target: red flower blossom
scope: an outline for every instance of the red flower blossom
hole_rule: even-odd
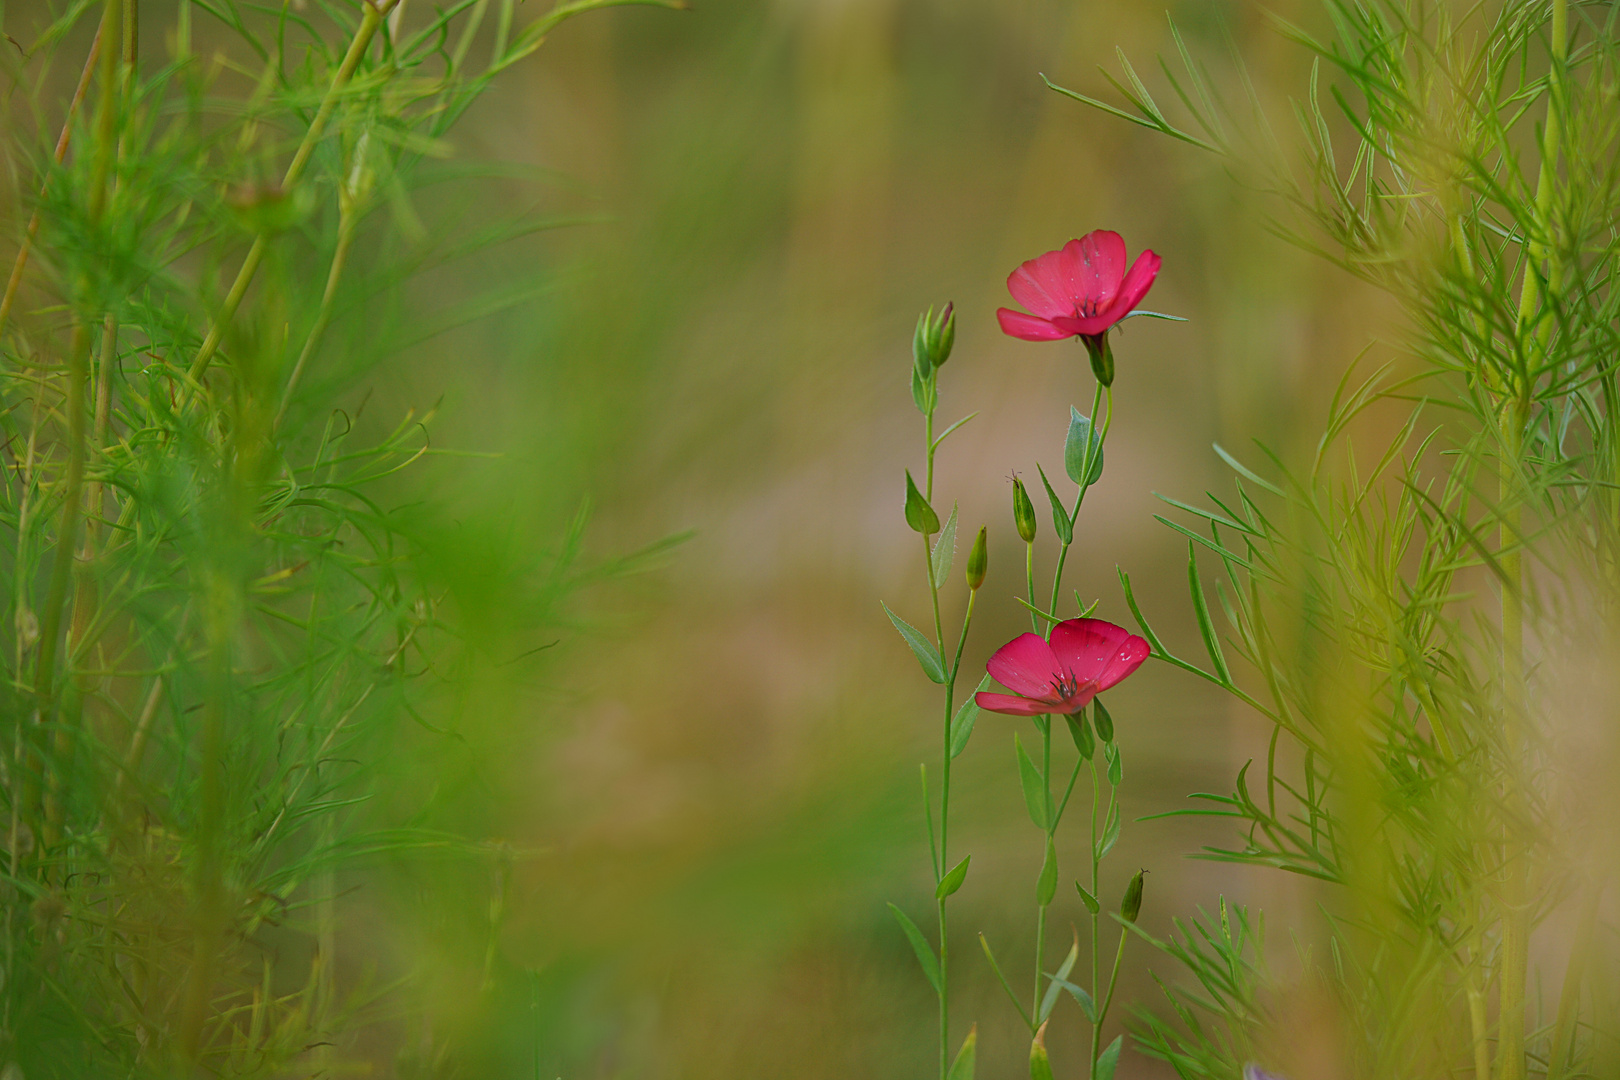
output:
[[[1151,649],[1145,640],[1112,623],[1096,619],[1070,619],[1054,625],[1048,642],[1034,633],[1024,633],[999,649],[987,662],[987,670],[1000,683],[1017,692],[1013,695],[978,691],[976,701],[981,709],[1012,715],[1073,714],[1083,709],[1096,695],[1120,683],[1148,657]]]
[[[1131,312],[1148,292],[1160,268],[1161,258],[1150,250],[1144,250],[1126,272],[1126,246],[1118,233],[1099,229],[1020,265],[1008,278],[1008,288],[1013,297],[1033,315],[1001,307],[996,313],[1004,333],[1024,340],[1045,341],[1077,336],[1096,339]]]

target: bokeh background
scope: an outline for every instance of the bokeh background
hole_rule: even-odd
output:
[[[395,481],[398,502],[426,497],[479,525],[446,546],[467,632],[514,659],[446,697],[456,737],[412,741],[391,764],[389,798],[487,844],[490,858],[348,870],[338,960],[351,988],[388,986],[433,1016],[425,1029],[383,998],[354,1039],[382,1075],[426,1075],[452,1056],[460,1076],[882,1079],[928,1074],[935,1054],[934,998],[884,904],[892,899],[923,922],[932,902],[916,766],[937,756],[936,695],[883,615],[880,600],[917,621],[927,596],[915,539],[902,521],[903,469],[921,467],[921,421],[908,394],[910,330],[922,308],[955,301],[959,337],[941,377],[943,419],[980,412],[940,453],[936,505],[959,504],[964,537],[988,524],[991,567],[966,655],[969,671],[1021,628],[1022,549],[1011,524],[1011,475],[1060,467],[1070,403],[1086,409],[1092,386],[1080,346],[1005,339],[993,319],[1014,265],[1097,227],[1165,260],[1147,306],[1188,322],[1131,321],[1117,337],[1116,414],[1103,481],[1090,495],[1067,577],[1107,618],[1130,625],[1114,568],[1129,570],[1145,610],[1168,642],[1196,652],[1182,538],[1154,520],[1159,492],[1191,501],[1231,483],[1211,444],[1253,461],[1258,440],[1288,458],[1309,445],[1341,371],[1388,326],[1388,310],[1345,276],[1271,235],[1268,200],[1198,152],[1049,92],[1039,77],[1117,101],[1100,73],[1120,47],[1147,77],[1174,47],[1164,6],[1087,0],[695,0],[690,12],[618,8],[567,22],[537,55],[504,74],[453,135],[458,159],[501,166],[481,181],[421,188],[392,210],[407,227],[530,207],[590,220],[480,252],[410,284],[399,307],[444,312],[515,282],[517,301],[416,342],[352,389],[379,426],[436,406],[435,457]],[[1222,896],[1265,910],[1274,967],[1294,965],[1291,931],[1309,938],[1312,892],[1298,879],[1189,859],[1202,845],[1235,839],[1219,820],[1132,820],[1183,806],[1189,792],[1223,792],[1270,732],[1190,676],[1152,664],[1109,697],[1125,759],[1127,826],[1102,888],[1112,906],[1138,866],[1150,870],[1141,922],[1153,934]],[[979,1076],[999,1080],[1027,1073],[1027,1037],[976,949],[981,929],[1024,985],[1041,851],[1018,790],[1011,718],[986,715],[957,767],[952,849],[975,858],[953,908],[956,1031],[980,1024]],[[1167,11],[1228,92],[1241,99],[1234,49],[1285,137],[1310,60],[1244,0],[1178,0]],[[582,591],[554,640],[519,640],[524,598],[505,589],[504,568],[547,556],[588,501],[582,565],[595,565],[677,534],[691,535],[639,573]],[[1082,1075],[1082,1019],[1065,1001],[1048,1038],[1058,1076]],[[1149,967],[1179,979],[1169,961],[1132,946],[1120,998],[1157,1008]],[[1054,966],[1081,902],[1066,882],[1054,909]],[[1067,883],[1081,867],[1083,820],[1071,813],[1059,852]],[[1165,1077],[1169,1071],[1127,1049],[1121,1077]],[[1267,8],[1312,27],[1318,8],[1287,1]],[[1055,546],[1043,521],[1040,554],[1047,575]]]

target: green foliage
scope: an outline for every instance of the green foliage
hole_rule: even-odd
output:
[[[344,393],[360,375],[435,327],[388,323],[390,300],[416,273],[560,221],[487,222],[470,232],[415,218],[410,194],[447,150],[442,138],[498,72],[530,54],[564,18],[616,0],[570,2],[517,27],[511,0],[477,0],[402,17],[396,3],[277,8],[181,3],[178,22],[137,47],[135,0],[55,11],[55,24],[7,63],[7,96],[37,94],[34,113],[50,130],[6,129],[8,164],[36,199],[0,308],[0,417],[11,458],[0,499],[5,681],[0,685],[5,953],[0,1058],[30,1077],[345,1072],[343,1033],[406,1008],[384,979],[339,978],[340,875],[432,856],[503,880],[524,852],[464,835],[436,819],[430,791],[402,801],[382,781],[401,759],[456,747],[457,697],[496,662],[464,569],[473,543],[446,543],[434,510],[402,497],[398,476],[430,457],[431,410],[379,422]],[[583,512],[552,549],[500,567],[512,617],[499,645],[534,653],[556,639],[571,593],[638,565],[580,566]],[[101,20],[77,97],[63,116],[51,77],[96,12]],[[443,314],[444,327],[531,295],[539,280]],[[486,65],[469,59],[478,24],[492,8],[501,28]],[[193,52],[193,34],[208,39],[212,60]]]
[[[1395,300],[1409,329],[1401,356],[1366,376],[1347,370],[1310,459],[1248,467],[1216,448],[1236,474],[1233,497],[1206,509],[1167,499],[1196,524],[1160,519],[1189,538],[1189,588],[1209,668],[1176,657],[1147,626],[1122,574],[1129,604],[1160,659],[1217,684],[1252,708],[1273,730],[1264,770],[1244,766],[1231,794],[1194,797],[1243,830],[1238,846],[1206,849],[1204,857],[1277,868],[1329,883],[1326,932],[1333,964],[1311,969],[1341,1013],[1347,1076],[1439,1076],[1487,1066],[1514,1080],[1558,1055],[1560,1070],[1589,1068],[1616,1024],[1598,989],[1585,1001],[1578,973],[1550,1014],[1533,1015],[1527,941],[1535,926],[1578,888],[1536,729],[1548,702],[1528,639],[1567,640],[1588,616],[1609,627],[1620,607],[1614,358],[1620,338],[1616,259],[1620,254],[1620,129],[1612,103],[1620,59],[1613,6],[1512,1],[1462,10],[1435,2],[1324,3],[1329,38],[1277,19],[1278,30],[1315,58],[1291,140],[1273,131],[1254,92],[1241,123],[1173,26],[1181,73],[1160,65],[1189,122],[1173,121],[1126,60],[1113,84],[1132,108],[1064,94],[1221,156],[1238,175],[1282,200],[1274,228]],[[1234,1077],[1265,1018],[1258,1008],[1244,914],[1233,932],[1224,904],[1218,933],[1196,920],[1160,948],[1179,960],[1206,993],[1167,990],[1181,1026],[1143,1013],[1142,1045],[1186,1077]],[[1199,571],[1198,545],[1217,560],[1213,583]],[[1557,593],[1581,593],[1582,605],[1555,605]],[[1482,998],[1497,987],[1489,1026]],[[1496,593],[1494,616],[1479,600]]]

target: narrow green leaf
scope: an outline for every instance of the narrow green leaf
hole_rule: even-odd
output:
[[[964,1040],[947,1076],[947,1080],[974,1080],[976,1056],[977,1027],[975,1023]]]
[[[1046,787],[1044,778],[1023,747],[1019,738],[1015,733],[1015,743],[1021,783],[1028,811],[1032,821],[1038,829],[1047,830],[1045,806],[1046,802]]]
[[[1182,322],[1188,322],[1188,318],[1138,308],[1131,311],[1123,318],[1138,317],[1147,317],[1162,320]]]
[[[1044,908],[1050,905],[1055,895],[1058,877],[1058,866],[1054,842],[1048,834],[1044,862],[1037,882],[1037,901],[1039,906]]]
[[[978,935],[984,953],[993,971],[1015,1009],[1028,1027],[1033,1030],[1035,1025],[1031,1023],[1029,1015],[1024,1009],[1021,1002],[1007,981],[996,960],[985,936],[982,932]]]
[[[1097,1021],[1095,1004],[1090,994],[1084,988],[1064,980],[1060,981],[1062,988],[1074,998],[1089,1022],[1095,1025]]]
[[[1117,842],[1120,835],[1122,824],[1122,816],[1117,805],[1112,808],[1103,834],[1099,842],[1097,858],[1100,862]]]
[[[941,992],[941,982],[938,961],[932,949],[912,920],[897,906],[891,902],[889,906],[910,942],[927,978],[937,993]]]
[[[973,731],[980,709],[976,702],[975,692],[968,695],[953,717],[949,728],[949,755],[953,760],[965,750]],[[990,686],[991,678],[987,673],[978,685],[977,691],[984,691]]]
[[[1051,980],[1040,1006],[1038,1021],[1043,1022],[1049,1017],[1062,991],[1062,985],[1067,979],[1078,959],[1079,953],[1079,939],[1076,931],[1071,948],[1055,975],[1048,976]]]
[[[954,559],[958,517],[957,508],[953,503],[953,507],[934,545],[931,558],[931,567],[936,588],[944,582],[951,569]]]
[[[1095,1080],[1111,1080],[1117,1067],[1122,1049],[1122,1036],[1117,1036],[1099,1056],[1095,1073]]]
[[[919,631],[897,615],[883,603],[884,610],[897,630],[916,656],[926,675],[933,682],[943,684],[946,680],[943,663],[936,647]]]
[[[1101,433],[1095,431],[1090,419],[1071,406],[1071,421],[1065,445],[1065,470],[1073,482],[1088,487],[1096,483],[1102,474],[1104,461]],[[1082,471],[1084,467],[1087,478],[1082,482]]]
[[[1096,898],[1077,880],[1075,883],[1076,888],[1084,904],[1090,913],[1094,915],[1099,914],[1100,906]]]
[[[931,535],[939,531],[940,525],[937,515],[916,485],[908,469],[906,475],[906,494],[904,508],[904,515],[908,525],[914,531],[925,535]]]
[[[930,447],[936,450],[946,438],[969,421],[977,416],[979,412],[975,411],[963,417],[949,426],[936,437]]]
[[[941,879],[936,888],[936,899],[944,899],[959,890],[965,880],[971,858],[971,854],[962,860]]]
[[[1196,550],[1191,541],[1188,542],[1189,564],[1188,571],[1189,587],[1200,631],[1214,670],[1222,685],[1230,686],[1232,681],[1209,611],[1196,561]]]
[[[1072,543],[1073,535],[1073,520],[1063,503],[1052,487],[1041,466],[1036,465],[1050,502],[1054,526],[1060,540],[1064,544]]]
[[[1122,767],[1121,756],[1118,749],[1117,744],[1109,743],[1104,746],[1107,763],[1107,776],[1111,786],[1118,788],[1122,778]]]

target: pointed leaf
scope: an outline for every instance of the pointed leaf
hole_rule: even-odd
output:
[[[1071,480],[1088,487],[1096,483],[1102,473],[1104,461],[1101,434],[1094,430],[1090,419],[1071,406],[1071,422],[1065,445],[1065,463],[1066,471]],[[1086,469],[1086,480],[1082,480],[1082,468]]]
[[[1037,470],[1040,475],[1051,505],[1054,527],[1062,543],[1066,545],[1073,541],[1073,521],[1062,501],[1055,492],[1041,467],[1037,464]]]
[[[1112,809],[1103,835],[1099,843],[1097,858],[1102,861],[1118,840],[1121,832],[1122,818],[1117,805]]]
[[[1084,904],[1090,913],[1094,915],[1098,914],[1100,906],[1095,897],[1077,880],[1075,883],[1076,888]]]
[[[1055,895],[1058,877],[1058,864],[1054,844],[1050,833],[1047,838],[1045,859],[1037,882],[1037,897],[1038,905],[1043,908],[1050,905]]]
[[[949,754],[952,759],[956,758],[965,750],[975,726],[980,710],[974,693],[970,693],[963,702],[952,719],[949,731]],[[977,691],[984,691],[989,687],[991,680],[987,673],[978,685]]]
[[[1061,981],[1062,988],[1075,999],[1089,1022],[1093,1024],[1097,1022],[1095,1005],[1091,996],[1084,988],[1066,981]]]
[[[922,633],[898,616],[884,604],[884,609],[892,623],[916,656],[926,675],[933,682],[943,684],[946,680],[944,668],[938,650]]]
[[[936,899],[943,899],[957,892],[965,880],[971,858],[971,854],[962,860],[941,879],[936,888]]]
[[[951,569],[954,558],[957,528],[957,509],[954,505],[934,545],[931,560],[933,579],[936,588],[944,582]]]
[[[1189,587],[1200,631],[1215,672],[1223,685],[1230,686],[1232,682],[1219,641],[1213,626],[1202,585],[1193,545],[1190,540],[1188,545],[1189,559]]]
[[[906,475],[906,494],[904,508],[904,515],[908,525],[914,531],[927,536],[939,531],[940,525],[937,515],[916,485],[908,469]]]
[[[1117,1036],[1099,1056],[1095,1073],[1095,1080],[1112,1080],[1122,1051],[1122,1036]]]
[[[1079,712],[1065,716],[1073,740],[1082,759],[1089,761],[1093,756],[1095,745],[1090,725],[1084,709]]]
[[[1043,998],[1037,1020],[1042,1023],[1049,1017],[1055,1005],[1063,986],[1078,959],[1079,951],[1079,939],[1076,931],[1071,949],[1066,956],[1055,975],[1050,976],[1051,981]]]
[[[1105,747],[1105,756],[1107,760],[1107,775],[1110,785],[1116,788],[1121,784],[1122,772],[1121,756],[1116,743],[1107,743]]]
[[[1020,778],[1027,809],[1034,825],[1043,831],[1047,828],[1045,807],[1047,798],[1045,780],[1041,773],[1022,746],[1018,737],[1015,733],[1015,745],[1018,761]]]
[[[1097,735],[1105,743],[1112,743],[1114,739],[1114,727],[1112,719],[1101,698],[1097,697],[1093,699],[1093,708],[1095,719]]]
[[[947,1076],[947,1080],[974,1080],[976,1056],[977,1027],[975,1023],[964,1040]]]
[[[890,903],[889,906],[910,942],[927,978],[937,993],[941,992],[941,982],[938,961],[931,947],[911,919],[896,904]]]
[[[1045,1026],[1041,1025],[1037,1031],[1031,1045],[1030,1056],[1030,1080],[1054,1080],[1048,1052],[1044,1044]]]

